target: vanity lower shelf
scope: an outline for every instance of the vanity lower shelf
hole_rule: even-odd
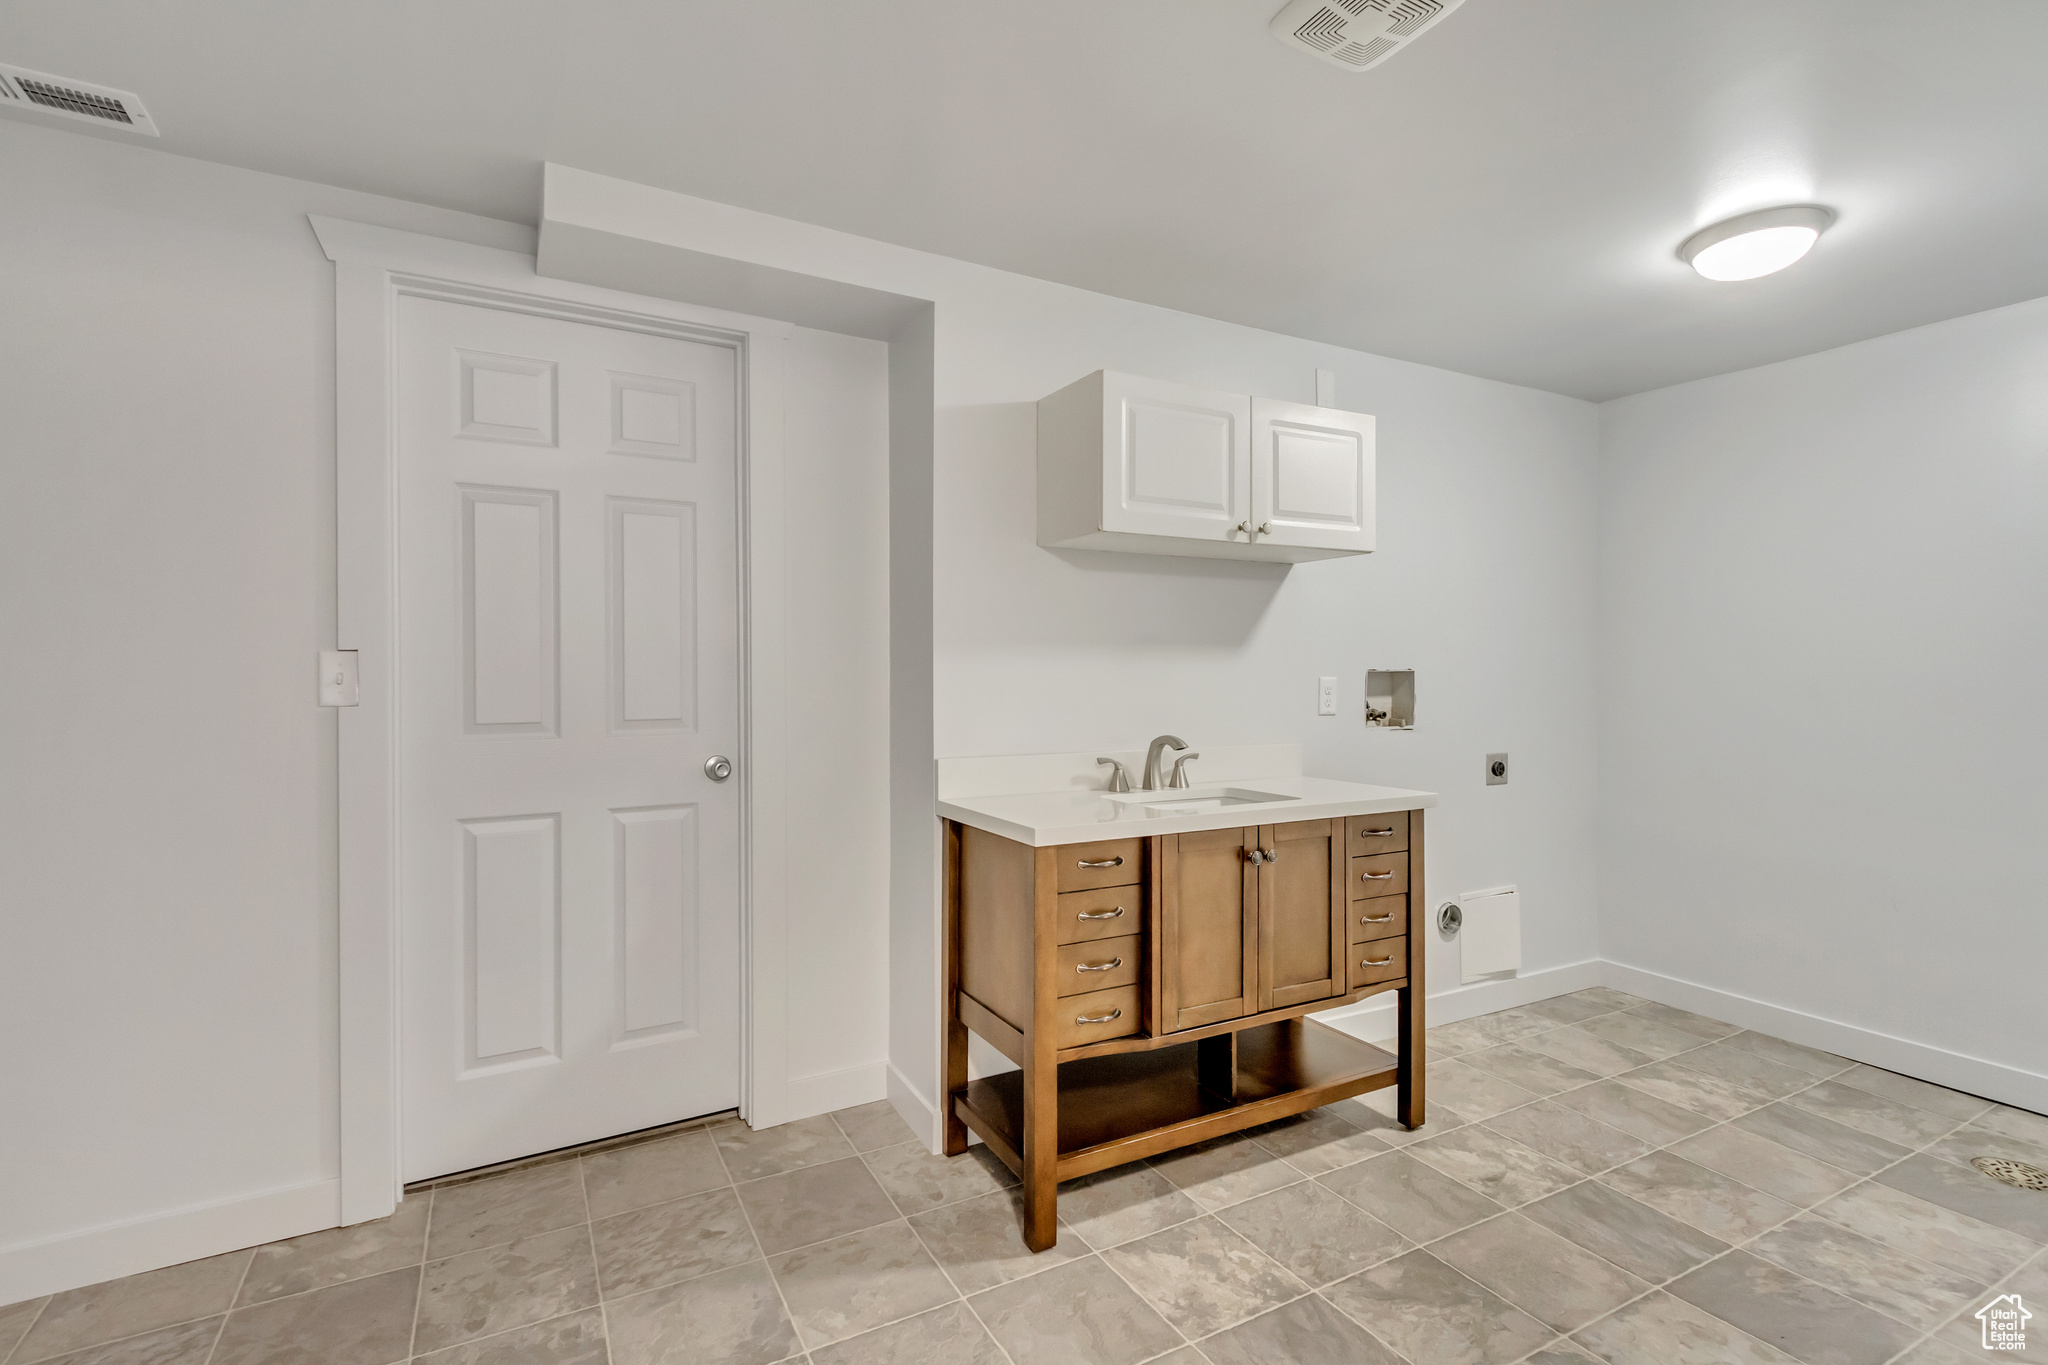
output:
[[[1205,1084],[1204,1042],[1062,1062],[1058,1067],[1056,1179],[1062,1181],[1244,1129],[1395,1084],[1399,1075],[1396,1055],[1312,1020],[1293,1019],[1247,1029],[1212,1041],[1226,1047],[1235,1039],[1234,1095]],[[954,1113],[1021,1177],[1025,1105],[1023,1072],[1013,1071],[971,1081],[953,1096]]]

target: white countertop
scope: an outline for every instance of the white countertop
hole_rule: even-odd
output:
[[[1110,795],[1103,777],[1088,775],[1101,785],[1005,793],[986,790],[1002,782],[1004,759],[942,760],[938,815],[1034,847],[1178,833],[1433,807],[1438,802],[1434,793],[1303,776],[1298,773],[1298,752],[1286,753],[1293,746],[1259,746],[1272,754],[1231,751],[1234,760],[1206,781],[1191,763],[1196,779],[1190,788]],[[1015,761],[1020,781],[1042,775],[1049,760],[1069,756],[1033,756]],[[975,764],[974,781],[950,780],[945,764]],[[1253,777],[1244,769],[1265,756],[1275,769],[1297,768]]]

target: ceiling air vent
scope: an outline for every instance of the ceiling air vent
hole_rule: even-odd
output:
[[[159,136],[159,130],[136,94],[72,79],[0,64],[0,109],[33,109],[67,118]]]
[[[1385,60],[1459,6],[1464,0],[1293,0],[1271,21],[1270,30],[1276,38],[1347,70],[1366,70]]]

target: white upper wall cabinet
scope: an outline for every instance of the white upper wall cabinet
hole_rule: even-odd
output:
[[[1291,562],[1371,551],[1374,531],[1374,418],[1100,370],[1038,403],[1038,543],[1044,546]]]

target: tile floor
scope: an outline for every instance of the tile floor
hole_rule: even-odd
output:
[[[2048,1304],[2048,1196],[1994,1183],[1965,1164],[1982,1153],[2048,1166],[2048,1120],[1602,988],[1431,1030],[1429,1125],[1412,1134],[1391,1123],[1391,1091],[1063,1187],[1060,1246],[1034,1258],[1021,1248],[1009,1173],[981,1155],[932,1158],[885,1103],[755,1133],[735,1121],[416,1193],[395,1216],[0,1308],[0,1365],[393,1365],[776,1365],[1400,1365],[1773,1365],[1953,1365],[1978,1359],[2048,1359],[2048,1329],[2029,1352],[1986,1355],[1972,1314],[1999,1290]]]

